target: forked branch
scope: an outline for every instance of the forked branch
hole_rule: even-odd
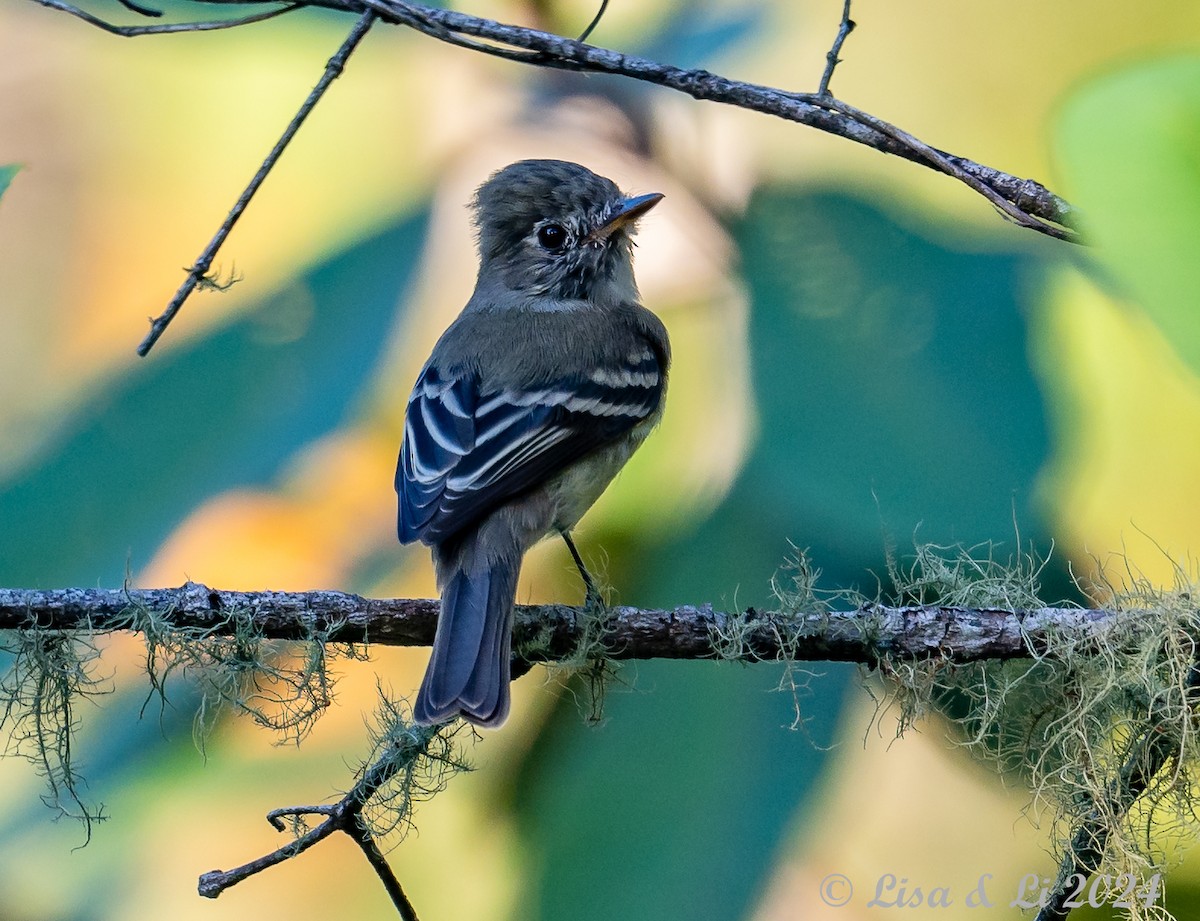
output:
[[[269,868],[299,855],[336,832],[344,832],[359,846],[379,878],[403,921],[417,921],[416,912],[381,851],[362,812],[378,791],[400,773],[411,768],[417,760],[427,757],[430,745],[443,732],[452,733],[453,729],[443,725],[431,727],[407,727],[406,731],[391,740],[375,762],[365,769],[350,791],[334,804],[280,808],[270,812],[266,819],[277,831],[287,832],[310,816],[323,816],[321,823],[269,854],[230,870],[214,870],[201,875],[198,886],[199,895],[215,899],[227,889]]]

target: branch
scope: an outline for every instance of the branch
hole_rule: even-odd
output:
[[[417,921],[416,913],[362,817],[364,808],[376,793],[399,773],[421,758],[429,756],[430,745],[447,728],[444,724],[432,727],[412,727],[363,772],[350,791],[335,804],[273,809],[266,818],[276,831],[285,832],[289,826],[285,818],[300,821],[307,815],[327,816],[319,825],[269,854],[228,871],[214,870],[203,874],[199,879],[198,892],[203,897],[215,899],[227,889],[271,867],[297,856],[336,832],[346,833],[359,846],[379,877],[403,921]]]
[[[1075,880],[1087,880],[1099,869],[1115,824],[1123,820],[1138,799],[1150,789],[1159,775],[1179,754],[1178,741],[1169,734],[1157,730],[1162,714],[1153,706],[1149,715],[1149,728],[1142,730],[1127,745],[1129,754],[1116,777],[1110,782],[1104,796],[1093,798],[1089,812],[1077,828],[1062,859],[1054,887],[1034,921],[1064,921],[1076,905],[1068,903],[1079,890]],[[1185,691],[1194,710],[1200,691],[1200,663],[1189,670]]]
[[[402,0],[307,0],[326,7],[357,12],[365,7],[376,11],[382,20],[408,26],[434,38],[455,43],[463,34],[495,44],[471,47],[512,59],[514,48],[537,54],[517,59],[544,67],[623,76],[680,91],[699,100],[719,102],[793,121],[947,172],[931,155],[931,151],[955,167],[951,174],[965,182],[968,176],[1014,207],[1022,225],[1061,239],[1078,240],[1077,233],[1047,224],[1070,225],[1074,213],[1071,206],[1043,186],[922,144],[912,145],[911,135],[892,128],[886,123],[821,93],[797,93],[727,78],[702,70],[687,70],[595,46],[553,34]]]
[[[608,7],[604,0],[591,24],[575,39],[406,0],[302,0],[278,7],[279,0],[207,0],[219,4],[249,6],[270,3],[274,8],[268,12],[226,21],[126,26],[112,24],[63,0],[32,0],[67,13],[114,34],[130,37],[171,32],[204,31],[248,24],[310,6],[353,12],[360,17],[339,51],[330,59],[320,83],[302,106],[212,240],[189,270],[188,276],[137,350],[144,357],[194,290],[202,284],[221,246],[269,171],[375,19],[408,27],[443,42],[512,61],[549,68],[622,76],[682,92],[698,100],[718,102],[790,120],[917,163],[954,177],[990,201],[1003,215],[1020,225],[1057,239],[1079,242],[1073,207],[1040,184],[938,149],[901,129],[835,98],[828,89],[842,44],[856,24],[849,18],[851,0],[844,0],[841,23],[816,93],[798,93],[726,78],[703,70],[688,70],[584,43]],[[151,16],[157,12],[123,0],[130,9]]]
[[[151,328],[137,350],[138,354],[144,357],[158,340],[192,291],[206,279],[218,251],[259,188],[303,123],[332,83],[341,73],[347,61],[375,20],[374,13],[364,12],[339,49],[328,61],[323,75],[295,115],[214,236],[188,272],[187,277],[160,317],[151,319]],[[295,7],[288,7],[280,10],[273,11],[271,15],[289,11]]]
[[[831,49],[826,56],[826,65],[820,81],[817,93],[821,96],[831,95],[829,91],[829,85],[837,64],[841,62],[839,56],[843,44],[850,33],[856,28],[856,23],[850,18],[851,8],[851,0],[844,0],[844,4],[842,16],[838,31]]]
[[[123,37],[136,37],[144,35],[210,31],[233,28],[267,20],[300,9],[300,4],[288,3],[279,8],[233,19],[134,26],[121,26],[110,23],[63,0],[34,0],[38,3],[49,8],[65,12],[105,31]],[[160,16],[157,11],[144,10],[126,2],[129,8],[146,15]]]
[[[957,663],[1034,657],[1052,639],[1094,637],[1124,613],[1065,607],[1046,607],[1024,612],[939,606],[865,606],[856,610],[803,614],[756,611],[725,613],[705,605],[658,609],[615,606],[606,610],[599,641],[606,656],[616,659],[702,659],[722,655],[722,637],[736,636],[744,643],[744,659],[853,662],[874,666],[884,659],[940,658]],[[152,611],[175,627],[199,629],[213,636],[232,635],[246,617],[265,638],[296,640],[319,634],[331,642],[410,646],[431,645],[435,633],[438,603],[435,599],[372,599],[335,591],[291,592],[233,592],[190,582],[176,589],[76,589],[42,590],[0,589],[0,630],[34,627],[50,630],[104,632],[135,629],[137,610]],[[538,644],[530,658],[541,661],[570,655],[595,629],[595,613],[565,605],[520,605],[515,612],[514,646]]]
[[[745,661],[844,661],[885,668],[923,660],[956,664],[1060,656],[1065,649],[1102,654],[1112,636],[1150,621],[1146,611],[1044,607],[1021,611],[941,605],[890,606],[874,603],[852,610],[793,613],[757,611],[720,612],[707,605],[654,609],[620,606],[604,609],[549,605],[517,606],[514,627],[514,677],[525,673],[533,663],[576,657],[585,648],[589,658],[739,659]],[[194,641],[233,635],[298,640],[320,636],[323,642],[430,645],[436,632],[437,599],[373,599],[335,591],[292,592],[227,592],[191,582],[172,589],[122,589],[0,590],[0,629],[95,633],[139,629],[142,624],[190,630]],[[416,915],[363,820],[363,807],[401,771],[410,771],[417,759],[438,760],[429,746],[445,744],[461,722],[421,728],[402,721],[400,730],[386,737],[376,759],[344,798],[332,806],[291,807],[272,812],[267,819],[282,831],[282,817],[323,816],[325,820],[281,848],[232,870],[207,872],[200,880],[200,894],[210,897],[309,848],[339,830],[351,836],[371,863],[404,920]],[[1037,921],[1061,921],[1068,916],[1072,877],[1097,872],[1114,828],[1179,755],[1179,742],[1165,729],[1169,715],[1154,707],[1129,742],[1121,769],[1090,800],[1061,863],[1058,880]],[[1200,690],[1200,664],[1187,671],[1185,694],[1189,713]]]

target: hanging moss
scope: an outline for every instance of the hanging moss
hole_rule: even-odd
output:
[[[42,799],[61,816],[78,820],[85,829],[85,844],[90,841],[94,823],[105,818],[103,804],[90,802],[84,795],[85,782],[76,765],[74,739],[78,724],[78,704],[110,691],[108,679],[96,675],[100,652],[90,629],[68,633],[31,627],[0,634],[0,651],[9,661],[0,666],[0,731],[7,731],[6,754],[16,754],[29,760],[45,780],[48,788]]]

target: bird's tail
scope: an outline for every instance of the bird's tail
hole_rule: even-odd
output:
[[[459,564],[450,564],[442,573],[441,609],[431,658],[416,700],[414,715],[418,723],[429,725],[461,715],[474,724],[484,727],[497,727],[507,718],[510,703],[511,623],[520,558],[518,554],[516,560],[502,559],[485,563],[474,572]]]

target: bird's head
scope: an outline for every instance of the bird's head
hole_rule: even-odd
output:
[[[481,278],[497,279],[510,289],[557,300],[617,301],[637,298],[632,271],[631,237],[637,220],[664,197],[658,193],[626,198],[613,182],[575,163],[555,160],[524,160],[499,170],[478,189],[474,202],[481,260]]]

